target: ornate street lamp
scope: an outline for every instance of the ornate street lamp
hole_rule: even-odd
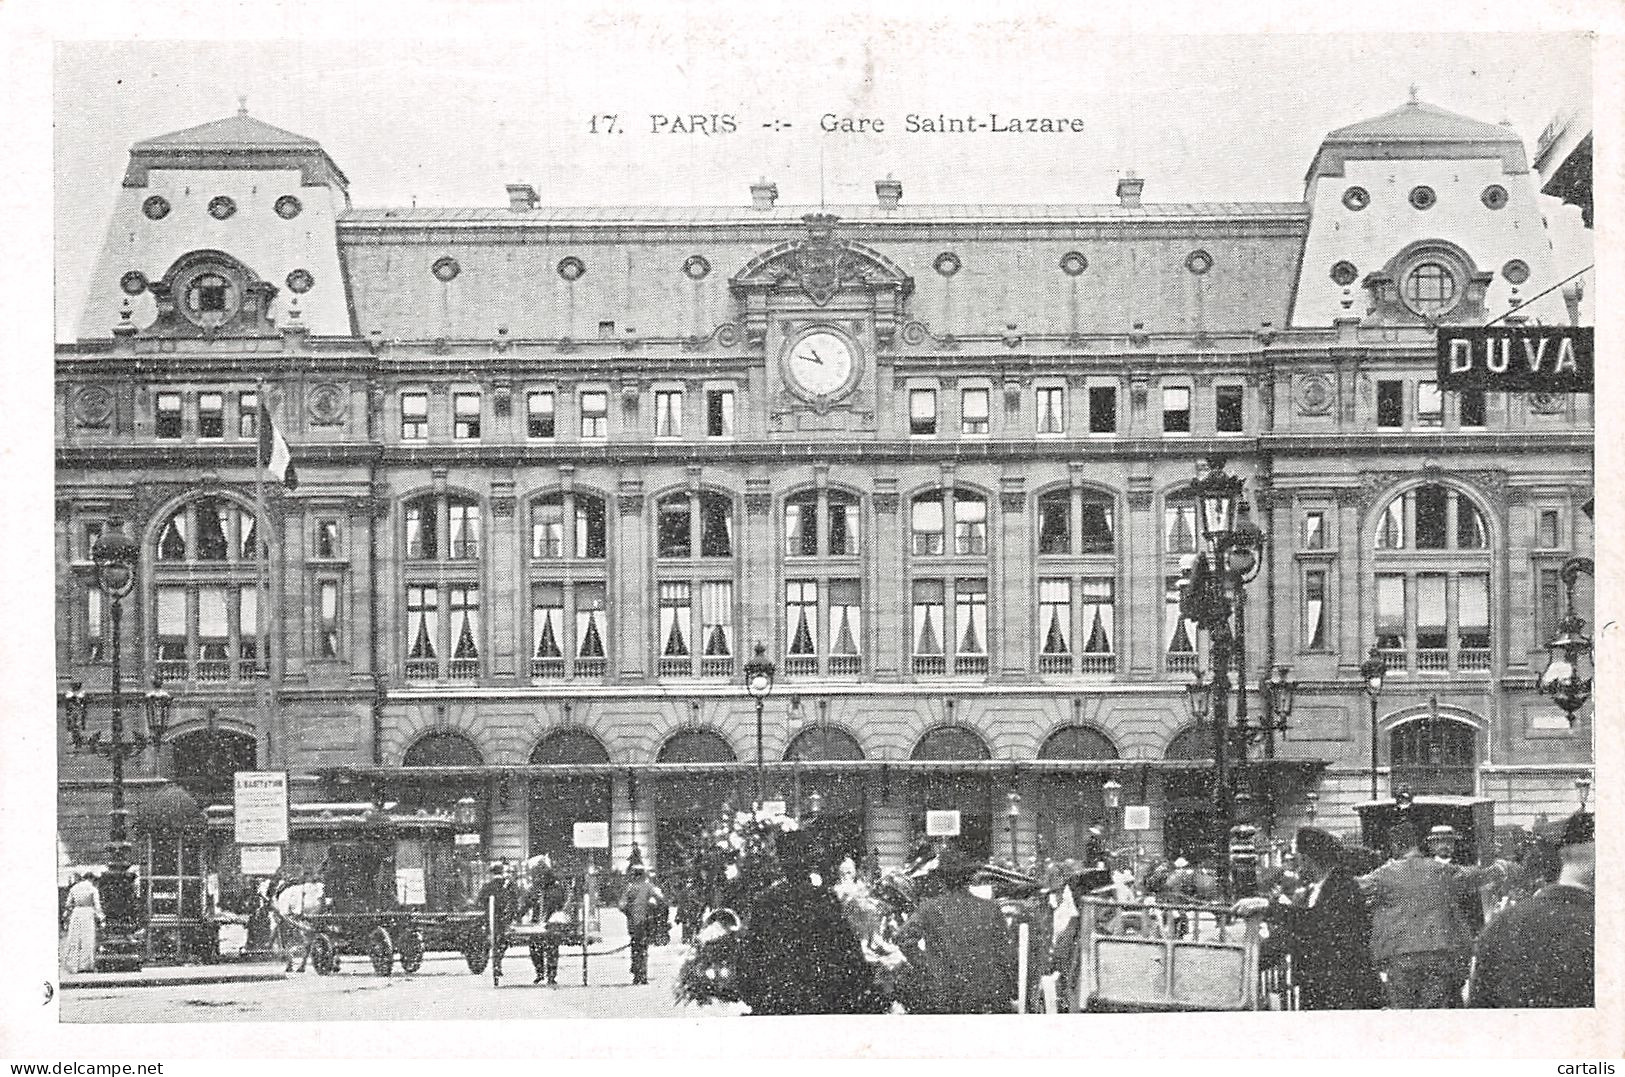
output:
[[[1318,807],[1319,793],[1314,790],[1310,790],[1305,793],[1306,807],[1306,815],[1309,825],[1313,825],[1317,815]]]
[[[1017,824],[1021,810],[1021,795],[1013,789],[1007,795],[1007,823],[1009,835],[1012,866],[1018,863]]]
[[[756,719],[755,809],[759,810],[764,800],[765,786],[763,743],[763,717],[765,700],[773,688],[775,669],[774,663],[765,656],[765,645],[759,641],[754,644],[754,656],[744,664],[744,676],[747,692],[755,701]]]
[[[1586,621],[1575,611],[1574,590],[1580,574],[1594,576],[1594,563],[1590,558],[1577,557],[1567,560],[1559,571],[1565,587],[1565,615],[1558,625],[1558,634],[1547,644],[1550,654],[1547,665],[1538,682],[1538,691],[1552,697],[1572,725],[1578,712],[1590,698],[1594,671],[1592,657],[1594,641],[1585,633]]]
[[[1388,667],[1379,648],[1374,646],[1370,650],[1367,659],[1359,666],[1370,708],[1370,794],[1372,802],[1378,799],[1378,739],[1379,735],[1378,720],[1378,700]]]
[[[1575,779],[1574,784],[1579,800],[1579,811],[1583,813],[1586,809],[1592,782],[1590,778],[1583,776]]]
[[[808,796],[808,813],[810,817],[815,819],[821,815],[824,805],[824,797],[819,791],[815,790]]]
[[[1103,800],[1106,811],[1107,831],[1106,836],[1108,868],[1111,862],[1111,849],[1115,847],[1115,837],[1118,821],[1118,815],[1121,805],[1122,785],[1113,777],[1109,777],[1102,787]]]
[[[108,599],[111,633],[111,681],[110,722],[106,739],[100,731],[88,732],[88,700],[81,681],[74,681],[63,695],[64,722],[73,750],[108,757],[111,768],[111,800],[107,869],[99,887],[107,923],[97,955],[98,968],[105,971],[128,971],[142,968],[141,947],[136,935],[140,918],[134,881],[129,874],[132,844],[129,840],[124,767],[126,759],[159,747],[168,725],[172,700],[157,677],[144,699],[143,727],[127,739],[123,713],[121,640],[122,602],[133,591],[140,549],[125,534],[117,521],[97,540],[91,552],[96,584]]]

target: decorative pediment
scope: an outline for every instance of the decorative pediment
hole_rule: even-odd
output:
[[[903,315],[904,300],[913,291],[914,281],[898,265],[869,246],[836,235],[837,216],[829,214],[804,215],[806,235],[777,245],[752,258],[730,281],[730,288],[744,303],[747,336],[755,343],[764,338],[770,298],[778,297],[782,307],[784,293],[795,292],[816,307],[825,307],[845,291],[863,295],[863,305],[873,309],[876,334],[882,341],[889,342]]]
[[[224,336],[273,337],[281,334],[269,317],[270,306],[279,290],[236,259],[218,250],[196,250],[180,257],[160,279],[147,285],[157,303],[157,319],[142,334],[146,336],[209,338]]]

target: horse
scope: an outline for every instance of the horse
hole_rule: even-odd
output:
[[[271,898],[270,907],[275,926],[273,932],[273,950],[279,950],[287,955],[287,971],[293,971],[293,951],[296,946],[301,954],[300,971],[304,970],[314,932],[305,919],[308,915],[322,910],[325,903],[323,882],[316,880],[308,880],[303,882],[290,884]]]

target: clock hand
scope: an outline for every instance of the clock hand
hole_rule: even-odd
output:
[[[809,349],[810,357],[810,361],[823,366],[823,361],[818,357],[815,349]]]

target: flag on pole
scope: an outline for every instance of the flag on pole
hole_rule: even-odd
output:
[[[259,404],[259,434],[258,465],[290,490],[296,489],[298,481],[289,446],[279,429],[275,426],[262,392]]]

